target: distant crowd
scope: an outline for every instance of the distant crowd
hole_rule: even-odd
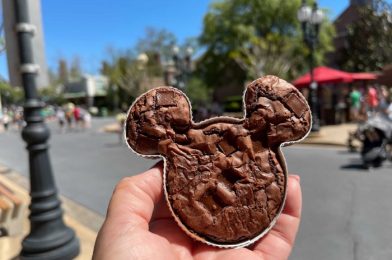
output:
[[[62,106],[54,106],[50,105],[41,110],[41,114],[44,119],[50,121],[57,121],[60,133],[62,133],[66,131],[81,130],[87,129],[91,127],[91,115],[87,109],[81,106],[75,105],[73,103],[69,103]],[[0,112],[0,126],[6,131],[12,129],[20,131],[26,124],[24,119],[23,106],[14,106],[4,107]]]
[[[350,112],[350,117],[352,121],[361,121],[365,120],[369,117],[377,115],[381,115],[387,117],[392,121],[392,90],[388,90],[385,86],[377,87],[369,86],[362,91],[355,87],[352,90],[349,94]]]
[[[21,130],[25,124],[25,122],[23,116],[23,108],[20,106],[11,106],[9,107],[5,107],[1,110],[0,111],[0,125],[2,125],[4,130],[7,131],[11,128],[15,129],[16,130]]]
[[[72,103],[69,103],[61,107],[57,107],[55,115],[61,132],[65,130],[69,130],[86,129],[91,127],[91,115],[87,109]]]

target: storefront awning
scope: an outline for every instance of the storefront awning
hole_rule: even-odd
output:
[[[374,80],[378,78],[378,76],[376,74],[372,73],[362,72],[364,73],[351,73],[352,77],[354,81],[359,80]]]
[[[345,82],[349,82],[353,81],[351,73],[346,72],[338,70],[323,66],[318,67],[314,68],[313,72],[315,81],[320,84],[337,83]],[[309,72],[292,82],[297,87],[305,87],[311,84],[311,77]]]

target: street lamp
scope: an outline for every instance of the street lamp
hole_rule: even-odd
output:
[[[149,60],[149,59],[146,53],[142,53],[138,55],[137,60],[138,65],[138,69],[142,70],[147,64]]]
[[[65,259],[73,259],[78,255],[80,250],[79,243],[74,231],[66,225],[63,220],[63,212],[61,208],[61,203],[58,197],[48,151],[49,146],[48,141],[50,133],[41,115],[41,111],[43,104],[39,99],[36,85],[36,79],[38,68],[34,61],[33,54],[35,50],[32,45],[32,38],[35,31],[34,25],[30,23],[30,19],[28,10],[29,6],[27,0],[16,0],[11,3],[15,5],[16,29],[18,38],[19,56],[21,65],[20,72],[22,75],[22,83],[25,93],[24,113],[27,124],[22,131],[22,136],[27,145],[27,149],[29,153],[30,185],[30,190],[31,202],[29,207],[30,211],[29,219],[30,221],[30,227],[29,234],[23,239],[21,252],[18,259],[46,259],[50,260]]]
[[[180,89],[185,89],[186,83],[188,81],[191,70],[191,58],[193,53],[193,49],[191,47],[187,47],[183,56],[180,55],[180,48],[176,45],[172,47],[173,58],[173,62],[169,62],[166,69],[166,74],[173,73],[173,78],[168,75],[165,76],[167,82],[165,83]],[[174,66],[174,70],[172,71],[169,69]]]
[[[148,63],[149,59],[147,54],[145,53],[140,53],[137,58],[137,67],[141,74],[141,76],[139,79],[139,90],[142,89],[145,91],[145,87],[147,84],[146,79],[147,81],[147,75],[146,66]]]
[[[324,18],[324,14],[322,10],[318,9],[318,6],[316,2],[314,3],[313,8],[306,4],[306,0],[302,0],[302,4],[297,14],[297,19],[301,22],[303,34],[303,38],[305,43],[310,51],[309,59],[310,75],[311,79],[310,90],[310,104],[312,112],[312,120],[313,122],[311,132],[318,132],[320,128],[320,124],[318,114],[318,85],[314,78],[314,72],[313,74],[314,64],[314,54],[317,43],[318,45],[319,28]]]

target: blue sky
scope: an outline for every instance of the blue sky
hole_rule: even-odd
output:
[[[211,0],[110,0],[65,0],[61,1],[43,0],[41,1],[46,52],[46,57],[49,67],[55,68],[60,58],[70,59],[76,55],[80,57],[83,70],[90,73],[96,72],[100,65],[100,61],[105,57],[107,48],[111,47],[123,49],[134,46],[137,40],[144,36],[145,28],[150,27],[162,28],[172,32],[177,36],[180,42],[189,37],[199,35],[202,29],[202,20]],[[320,7],[330,9],[330,17],[334,18],[348,6],[349,0],[317,0]],[[3,53],[0,57],[0,73],[3,77],[8,78],[6,66],[5,56]]]

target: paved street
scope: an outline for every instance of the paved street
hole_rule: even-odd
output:
[[[304,146],[284,148],[290,171],[300,175],[304,197],[302,222],[294,251],[290,259],[322,259],[392,259],[392,208],[390,200],[392,196],[392,164],[387,162],[382,168],[367,171],[357,169],[359,155],[347,153],[344,149]],[[55,123],[49,124],[52,130],[50,153],[58,187],[62,194],[103,215],[114,186],[122,177],[138,173],[152,165],[153,161],[140,158],[131,153],[125,145],[118,145],[118,135],[98,132],[100,128],[114,119],[93,119],[93,129],[84,132],[58,133]],[[0,133],[0,163],[8,166],[26,175],[27,171],[27,156],[24,149],[24,144],[17,132]]]
[[[99,118],[93,120],[91,129],[84,132],[73,132],[59,133],[57,124],[53,122],[48,124],[51,129],[50,148],[50,153],[52,165],[56,180],[57,185],[61,193],[66,196],[103,215],[106,213],[107,204],[116,183],[123,177],[136,174],[148,168],[155,163],[154,161],[136,157],[124,144],[120,145],[118,135],[111,133],[98,132],[98,130],[106,124],[115,122],[114,118],[104,119]],[[14,131],[0,134],[0,163],[9,167],[27,176],[28,170],[27,154],[25,150],[25,144],[18,133]]]

